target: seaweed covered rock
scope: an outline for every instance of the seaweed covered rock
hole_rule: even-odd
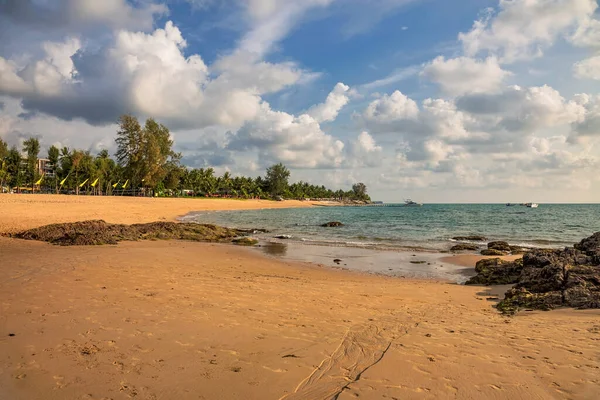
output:
[[[242,246],[253,246],[257,244],[259,240],[249,237],[240,237],[242,238],[237,238],[232,240],[232,243]]]
[[[101,220],[91,220],[81,222],[53,224],[13,234],[10,237],[22,239],[43,241],[58,245],[92,245],[115,244],[121,241],[151,240],[162,239],[174,239],[196,241],[222,241],[231,239],[239,236],[239,232],[235,230],[207,224],[164,222],[157,222],[142,224],[127,225],[121,224],[111,224]]]
[[[487,256],[503,256],[508,254],[507,252],[495,249],[483,249],[485,250],[481,250],[480,254]]]
[[[479,249],[479,246],[478,246],[474,244],[459,244],[452,246],[450,249],[450,251],[475,251]]]
[[[510,252],[511,250],[510,246],[507,242],[503,241],[492,241],[487,244],[488,249],[493,250],[497,250],[506,252]]]
[[[475,235],[471,235],[469,236],[456,236],[452,238],[453,240],[460,241],[478,241],[483,242],[487,241],[487,238],[483,236]]]
[[[341,222],[337,221],[330,221],[332,222],[328,222],[321,225],[323,227],[340,227],[345,225]]]
[[[475,269],[477,275],[469,279],[465,284],[470,285],[499,285],[516,283],[520,277],[523,267],[523,262],[521,258],[512,262],[502,260],[499,258],[493,258],[491,259],[484,259],[477,262]]]

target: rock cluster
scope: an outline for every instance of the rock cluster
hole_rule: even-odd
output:
[[[332,222],[328,222],[321,225],[323,227],[340,227],[345,225],[341,222],[337,221],[330,221]]]
[[[484,284],[488,285],[503,284],[516,284],[506,294],[504,299],[497,306],[502,312],[513,313],[521,309],[538,309],[547,310],[562,306],[580,308],[600,308],[600,231],[592,236],[583,240],[572,248],[558,249],[538,249],[525,253],[522,259],[511,262],[506,262],[499,259],[483,260],[477,263],[476,270],[478,275],[470,279],[466,284]]]
[[[161,222],[128,225],[107,223],[102,220],[90,220],[80,222],[53,224],[13,234],[10,237],[31,240],[37,240],[65,246],[74,245],[92,245],[115,244],[121,241],[152,240],[162,239],[163,240],[174,239],[196,241],[224,241],[231,240],[241,235],[239,231],[208,224]]]

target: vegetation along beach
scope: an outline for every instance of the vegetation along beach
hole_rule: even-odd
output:
[[[596,400],[600,397],[600,2],[591,0],[0,0],[0,400]]]

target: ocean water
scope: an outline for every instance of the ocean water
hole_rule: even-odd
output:
[[[491,240],[503,240],[515,245],[552,248],[571,245],[600,230],[600,204],[540,204],[539,208],[529,208],[522,206],[507,206],[503,204],[426,204],[421,207],[315,207],[311,208],[205,212],[197,212],[187,215],[182,219],[237,228],[257,228],[268,229],[270,233],[258,233],[253,235],[268,241],[279,235],[290,235],[286,241],[332,246],[343,246],[393,250],[397,249],[446,250],[456,243],[452,236],[481,235]],[[341,221],[346,226],[334,228],[324,228],[319,225],[329,221]]]

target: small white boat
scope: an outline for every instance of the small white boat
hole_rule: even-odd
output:
[[[405,203],[404,206],[409,206],[411,207],[420,206],[424,205],[422,203],[418,203],[411,200],[412,199],[408,199],[403,203]]]
[[[526,205],[525,203],[526,207],[531,208],[538,208],[538,204],[536,203],[526,203]]]

